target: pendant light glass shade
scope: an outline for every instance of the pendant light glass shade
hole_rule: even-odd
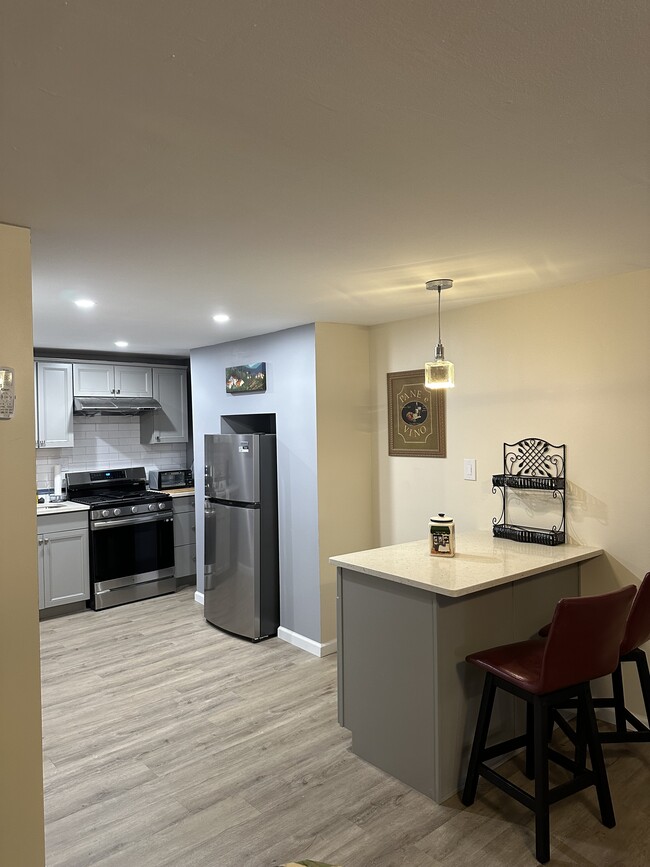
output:
[[[455,384],[454,379],[454,364],[444,359],[444,348],[441,342],[440,331],[440,294],[443,289],[451,288],[454,282],[450,279],[440,279],[427,282],[425,287],[429,290],[436,290],[438,294],[438,322],[439,328],[438,343],[435,350],[435,361],[425,363],[425,387],[429,389],[440,389],[453,388]]]
[[[455,384],[454,379],[454,364],[443,359],[432,362],[425,363],[425,388],[432,389],[453,388]]]

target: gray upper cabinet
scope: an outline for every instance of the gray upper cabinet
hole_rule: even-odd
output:
[[[152,397],[152,368],[135,365],[116,365],[100,363],[74,363],[74,394],[79,397],[88,396],[103,396],[110,397],[114,395],[119,395],[123,397]]]
[[[125,397],[153,397],[153,387],[152,368],[139,366],[127,366],[116,366],[114,369],[116,394]]]
[[[146,444],[188,442],[188,434],[187,369],[173,366],[155,366],[153,370],[153,397],[160,402],[162,409],[153,413],[147,413],[141,416],[140,426],[141,434],[141,443]]]
[[[35,363],[36,411],[36,446],[42,448],[74,447],[73,420],[73,382],[72,363],[49,361],[40,361]]]

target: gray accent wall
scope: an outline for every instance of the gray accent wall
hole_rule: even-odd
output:
[[[270,334],[192,350],[190,360],[194,430],[193,435],[197,514],[196,530],[197,590],[203,593],[203,570],[204,542],[202,501],[204,456],[203,440],[205,433],[222,433],[221,416],[275,413],[278,456],[278,489],[280,588],[280,620],[283,627],[315,641],[321,642],[318,513],[317,452],[315,374],[315,326],[311,324]],[[225,392],[225,367],[266,361],[267,389],[265,393],[232,395]]]

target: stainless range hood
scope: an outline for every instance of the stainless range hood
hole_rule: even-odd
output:
[[[74,397],[73,414],[86,416],[105,415],[124,415],[129,416],[158,411],[162,408],[160,403],[153,398],[141,397]]]

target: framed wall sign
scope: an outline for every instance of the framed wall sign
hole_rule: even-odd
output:
[[[446,444],[445,389],[430,390],[424,387],[424,369],[387,373],[389,455],[394,456],[446,457]]]

